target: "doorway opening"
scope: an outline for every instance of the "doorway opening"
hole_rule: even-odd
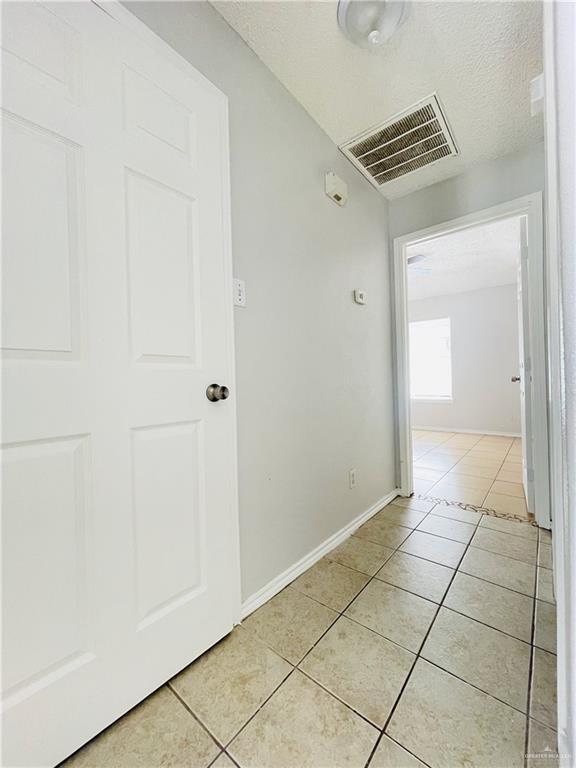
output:
[[[395,239],[396,352],[398,399],[399,486],[402,496],[416,495],[476,506],[519,517],[534,517],[539,525],[550,529],[543,265],[542,197],[536,194]]]

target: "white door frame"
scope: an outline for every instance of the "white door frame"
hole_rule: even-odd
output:
[[[472,227],[517,215],[526,215],[528,223],[528,290],[532,384],[531,403],[535,509],[538,524],[550,529],[549,470],[547,393],[546,327],[545,323],[543,209],[542,192],[537,192],[505,203],[395,238],[394,245],[395,354],[396,360],[397,414],[397,434],[400,462],[399,486],[401,495],[408,496],[413,493],[411,419],[409,388],[409,363],[406,252],[408,246]]]

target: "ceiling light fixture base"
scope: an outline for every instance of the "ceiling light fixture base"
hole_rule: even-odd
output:
[[[371,50],[377,49],[385,45],[406,20],[409,14],[410,4],[407,0],[338,0],[337,17],[339,27],[348,40],[358,46]]]

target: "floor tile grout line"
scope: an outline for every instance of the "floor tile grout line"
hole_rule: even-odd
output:
[[[443,567],[447,568],[453,571],[458,570],[463,574],[474,578],[485,583],[505,589],[515,594],[522,595],[530,599],[534,596],[506,586],[497,582],[490,581],[490,580],[472,573],[463,570],[459,567],[456,569],[452,567],[409,553],[400,550],[400,554],[406,555]],[[402,587],[386,580],[376,574],[375,578],[398,588],[416,595],[435,603],[435,601],[425,597],[425,596],[408,589],[406,587]],[[450,609],[459,612],[454,609]]]
[[[450,670],[420,654],[419,658],[438,669],[453,677],[453,678],[482,693],[494,700],[508,707],[524,717],[527,718],[528,716],[527,712],[489,692],[475,684],[461,677]]]
[[[212,732],[208,727],[192,709],[181,695],[175,690],[170,681],[168,681],[165,685],[169,688],[172,693],[184,708],[209,736],[214,741],[216,745],[222,752],[226,749],[223,744]],[[218,755],[215,759],[217,759]]]
[[[532,604],[531,647],[529,665],[526,710],[525,741],[525,746],[524,765],[528,768],[529,734],[530,724],[531,706],[533,677],[533,670],[535,659],[535,652],[534,648],[535,636],[536,610],[536,594],[538,573],[536,568],[534,576],[534,596]],[[539,557],[540,538],[538,535],[537,556],[537,562]]]
[[[256,715],[262,708],[279,689],[292,675],[295,670],[297,670],[304,674],[307,674],[299,667],[302,663],[314,649],[318,644],[333,627],[340,618],[344,617],[384,638],[403,650],[413,653],[415,652],[410,650],[370,628],[363,625],[350,617],[345,615],[346,611],[350,606],[360,595],[376,577],[376,573],[373,576],[369,577],[367,582],[364,586],[348,603],[341,611],[338,611],[325,605],[309,595],[304,595],[320,605],[328,608],[336,613],[336,617],[303,656],[296,665],[286,659],[273,648],[266,643],[264,643],[267,647],[289,663],[293,668],[289,673],[270,694],[261,704],[253,714],[234,735],[226,745],[225,750],[227,748]],[[451,569],[453,572],[451,579],[446,589],[441,603],[436,603],[433,601],[427,600],[437,607],[436,611],[430,625],[417,653],[416,652],[414,662],[408,674],[404,684],[393,706],[387,721],[380,734],[384,733],[388,723],[392,716],[392,714],[396,707],[407,683],[410,678],[416,662],[421,656],[421,651],[435,622],[441,607],[449,607],[443,605],[445,599],[457,573],[464,557],[470,545],[471,544],[465,545],[465,549],[455,569]],[[354,708],[344,702],[338,697],[315,680],[313,681],[318,684],[330,695],[338,701],[342,703],[365,720],[373,725],[367,718],[354,710]],[[401,542],[392,552],[392,553],[387,559],[384,564],[397,552],[401,552],[400,547],[405,542]],[[481,515],[475,526],[476,530],[479,526],[483,515]],[[381,739],[381,735],[377,741],[374,749],[376,749]],[[254,634],[261,642],[265,642],[255,633]],[[500,700],[484,692],[485,694],[490,696],[496,700],[500,701]],[[461,681],[473,687],[475,687],[463,680]],[[290,588],[292,583],[291,583],[285,588]],[[421,595],[416,595],[424,599],[428,599],[421,596]],[[425,515],[431,514],[432,510]],[[408,590],[404,590],[402,591],[409,592]],[[406,555],[410,553],[402,553]],[[349,570],[357,570],[351,568]],[[461,679],[454,675],[457,679]],[[387,548],[392,549],[392,546]],[[433,560],[428,562],[434,562]],[[398,589],[402,589],[400,586]],[[409,594],[415,594],[414,592]],[[459,612],[455,611],[453,612],[457,613]],[[472,618],[471,616],[466,618]],[[501,631],[500,629],[495,631]],[[311,676],[307,675],[305,676],[309,677]],[[483,579],[478,579],[483,581]],[[491,627],[493,629],[497,628]],[[424,660],[429,661],[423,658]],[[362,572],[356,571],[360,573]],[[520,638],[513,638],[516,639]]]
[[[531,640],[525,640],[487,623],[451,607],[446,604],[442,604],[441,607],[463,617],[471,620],[483,626],[493,630],[505,636],[529,646],[531,645]],[[534,599],[524,595],[529,600]]]
[[[294,665],[288,674],[271,692],[261,703],[255,711],[246,721],[234,734],[226,743],[222,750],[227,752],[234,741],[246,728],[261,710],[294,673],[298,669]],[[234,758],[235,762],[236,758]]]
[[[392,554],[387,558],[373,575],[371,575],[352,566],[347,566],[350,570],[354,570],[369,578],[374,578],[380,581],[382,581],[398,588],[416,595],[432,602],[436,602],[422,595],[388,581],[378,576],[383,567],[392,559],[393,555],[397,553],[417,558],[421,560],[453,570],[459,570],[466,575],[476,578],[477,580],[497,586],[520,595],[523,595],[529,598],[534,596],[521,591],[477,575],[461,569],[462,560],[468,551],[468,546],[475,550],[479,550],[483,552],[505,558],[517,563],[521,563],[529,567],[534,567],[536,576],[537,565],[532,563],[517,559],[510,556],[484,549],[472,543],[473,536],[468,545],[463,542],[459,542],[448,538],[447,540],[462,544],[467,547],[456,569],[453,567],[424,557],[401,549],[404,543],[408,540],[409,535],[396,549],[392,550]],[[306,596],[327,607],[333,610],[337,610],[329,606],[328,606],[318,600],[307,594]],[[362,541],[368,541],[371,543],[379,544],[380,543],[361,537],[355,537]],[[477,524],[479,525],[467,523],[467,524],[472,525],[476,528],[479,527],[483,529],[484,527],[480,525],[480,521],[484,516],[483,514]],[[432,510],[430,513],[426,513],[426,517],[431,514],[434,514]],[[330,558],[330,552],[324,557]],[[423,533],[429,533],[426,531],[419,531]],[[412,529],[413,532],[420,529]],[[437,536],[439,538],[445,538],[447,537]],[[380,544],[380,546],[385,546],[387,545]],[[445,518],[449,520],[454,518]],[[437,534],[429,534],[433,536]],[[515,537],[519,539],[523,537]],[[524,539],[525,541],[529,541],[528,539]],[[387,547],[388,549],[392,549],[391,547]],[[338,562],[337,560],[332,562]],[[551,570],[550,568],[545,570]]]
[[[381,731],[380,726],[370,719],[369,717],[358,710],[351,704],[343,699],[336,693],[328,688],[325,684],[316,679],[311,673],[303,669],[298,666],[296,669],[309,680],[320,687],[324,691],[329,694],[348,709],[363,720],[368,724],[379,732]]]
[[[224,749],[214,758],[214,760],[210,762],[207,768],[213,768],[222,755],[225,755],[230,761],[235,768],[239,768],[239,765],[236,760],[232,758],[230,754]]]
[[[315,642],[299,661],[295,665],[287,660],[286,661],[293,667],[288,674],[260,705],[250,718],[243,725],[231,738],[223,749],[223,751],[226,751],[230,745],[247,726],[256,715],[284,684],[291,677],[295,670],[299,671],[324,690],[336,700],[338,701],[371,725],[379,730],[371,721],[340,698],[331,691],[326,688],[303,670],[300,666],[303,662],[325,636],[334,626],[339,619],[343,617],[353,621],[364,628],[391,642],[398,647],[406,651],[414,654],[414,651],[405,648],[399,644],[384,636],[368,627],[364,627],[364,625],[345,615],[345,612],[350,606],[361,594],[373,580],[384,581],[381,579],[377,579],[377,573],[396,552],[400,552],[403,554],[411,554],[402,552],[400,548],[406,539],[404,541],[399,543],[395,548],[387,546],[392,552],[375,574],[372,575],[366,574],[356,569],[349,566],[343,566],[349,569],[368,577],[368,580],[362,588],[347,604],[341,611],[336,611],[328,606],[326,606],[322,603],[309,595],[305,596],[313,600],[315,602],[329,608],[337,614],[335,619],[330,624],[323,633],[319,636]],[[387,726],[400,699],[408,681],[410,678],[418,658],[421,658],[435,666],[439,666],[421,656],[421,652],[428,637],[435,623],[441,607],[443,607],[444,600],[447,595],[456,575],[457,574],[462,563],[463,558],[471,545],[471,542],[465,545],[464,551],[458,562],[456,568],[452,569],[453,573],[449,583],[444,593],[441,603],[438,604],[433,601],[429,600],[421,595],[416,595],[416,593],[410,593],[427,600],[436,606],[436,611],[429,627],[417,653],[413,663],[400,692],[397,697],[385,724],[381,731],[379,738],[377,740],[368,760],[368,763],[372,758],[373,754],[381,740]],[[274,648],[272,648],[266,643],[255,633],[253,633],[256,637],[275,653],[283,658]],[[481,514],[475,526],[475,530],[477,530],[484,515]],[[481,692],[500,702],[501,700],[483,691]],[[432,513],[434,507],[427,513],[425,513],[425,518]],[[449,674],[456,678],[461,680],[458,676],[445,670]],[[462,680],[462,682],[474,688],[475,687],[466,681]],[[400,742],[396,742],[404,749],[406,749]],[[212,738],[214,738],[209,730],[206,729]],[[501,632],[494,627],[491,628]],[[221,742],[216,741],[219,746]],[[291,587],[292,583],[286,586]],[[399,527],[408,527],[406,526],[396,526]],[[411,592],[408,590],[404,590],[402,591]],[[446,537],[437,537],[441,539]],[[414,529],[410,529],[412,533]],[[428,561],[432,563],[436,561]],[[398,589],[402,589],[401,587],[397,587]],[[373,543],[379,543],[378,541]],[[456,543],[462,543],[461,541]],[[380,546],[384,546],[381,543]],[[424,557],[419,559],[425,559]],[[396,586],[395,584],[390,586]],[[466,618],[472,618],[471,616]],[[513,639],[519,639],[518,637]],[[440,565],[442,564],[434,563]],[[478,579],[483,581],[483,579]]]
[[[470,544],[468,544],[465,548],[447,587],[441,602],[439,603],[435,614],[421,643],[410,670],[390,711],[380,735],[364,768],[368,768],[369,764],[389,725],[411,677],[419,658],[421,658],[421,653],[439,614],[440,610],[456,576],[459,567],[463,559]],[[476,524],[476,528],[478,527],[482,518],[480,517]]]

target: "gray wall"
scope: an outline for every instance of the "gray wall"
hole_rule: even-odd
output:
[[[517,286],[514,284],[416,300],[409,302],[409,320],[414,321],[449,317],[451,321],[451,337],[453,398],[450,402],[410,401],[413,427],[459,430],[472,430],[520,434],[520,386],[510,381],[519,371],[518,318]]]
[[[511,154],[493,161],[473,166],[468,172],[390,202],[390,239],[407,234],[521,197],[528,194],[544,190],[545,172],[543,143],[538,143],[521,152]]]
[[[389,264],[387,252],[387,203],[342,157],[332,142],[213,8],[204,2],[139,2],[126,5],[228,96],[230,113],[233,259],[235,276],[246,279],[248,306],[235,309],[236,338],[242,585],[243,598],[249,597],[394,488],[393,403]],[[324,172],[334,169],[349,185],[349,204],[342,209],[323,195]],[[351,292],[356,287],[368,290],[368,303],[364,308],[352,303]],[[348,468],[357,468],[359,484],[355,490],[348,489]]]

